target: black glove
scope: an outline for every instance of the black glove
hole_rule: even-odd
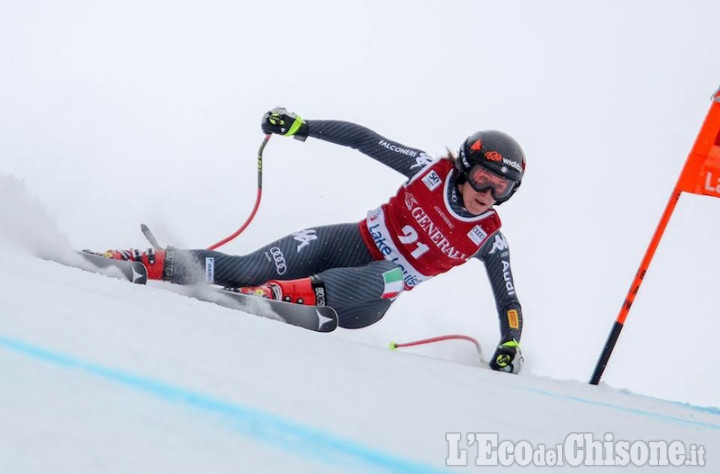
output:
[[[516,374],[520,372],[524,361],[519,344],[516,340],[513,339],[502,343],[498,346],[489,363],[491,369]]]
[[[261,126],[264,133],[268,134],[272,133],[287,136],[292,136],[304,142],[308,135],[308,126],[301,117],[281,107],[277,107],[263,115]]]

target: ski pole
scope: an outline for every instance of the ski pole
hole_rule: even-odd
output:
[[[450,340],[464,340],[473,343],[475,346],[481,361],[481,363],[485,363],[481,347],[478,341],[471,337],[464,335],[448,335],[440,336],[403,343],[399,343],[392,341],[389,344],[390,349],[394,350],[398,348],[408,347],[432,343]]]
[[[160,249],[162,248],[158,242],[154,235],[146,224],[142,223],[141,224],[141,231],[146,238],[154,249]]]
[[[265,147],[271,137],[271,134],[267,134],[260,146],[258,153],[258,182],[256,199],[255,204],[248,219],[245,222],[240,228],[230,235],[216,243],[208,247],[208,250],[214,250],[236,238],[239,234],[243,232],[253,219],[259,207],[262,194],[262,156]]]

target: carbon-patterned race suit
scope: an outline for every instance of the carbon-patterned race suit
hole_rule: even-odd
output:
[[[387,217],[387,207],[402,209],[407,202],[407,190],[420,180],[430,184],[417,184],[416,189],[424,190],[435,185],[436,179],[429,175],[435,165],[439,178],[445,180],[436,189],[442,188],[441,196],[418,217],[419,212],[410,210],[410,216],[400,223],[394,223],[395,244],[401,257],[411,257],[413,251],[422,250],[423,241],[413,241],[413,231],[422,236],[421,228],[425,229],[424,234],[436,245],[425,243],[429,247],[438,250],[448,258],[434,259],[430,267],[417,268],[427,277],[446,271],[451,267],[464,261],[469,256],[462,254],[453,259],[450,240],[476,244],[478,249],[471,255],[484,263],[493,292],[499,317],[503,340],[513,338],[519,341],[523,325],[522,311],[515,287],[510,264],[510,249],[506,238],[500,231],[500,221],[493,209],[482,216],[475,216],[465,209],[456,181],[457,177],[448,159],[438,160],[433,166],[433,158],[422,150],[405,146],[381,136],[369,129],[349,122],[312,120],[308,122],[309,136],[356,149],[406,176],[409,180],[388,203],[380,209],[386,212],[371,211],[366,219],[359,224],[366,244],[375,258],[385,257],[392,261],[396,255],[384,254],[371,234],[372,220],[378,216]],[[448,239],[450,232],[443,234],[439,231],[444,227],[464,229],[455,233],[458,238]],[[474,223],[482,228],[469,236],[466,232],[470,224],[474,230]],[[413,226],[410,235],[402,230],[405,225]],[[412,281],[408,282],[406,273],[406,290],[415,286]],[[402,243],[409,242],[410,248]]]
[[[181,251],[176,249],[169,250],[165,273],[168,280],[180,282],[190,280],[192,271],[198,272],[196,262],[188,267],[184,263],[201,261],[210,256],[214,259],[214,278],[216,283],[228,286],[256,285],[271,279],[290,279],[317,274],[326,286],[327,303],[338,310],[340,326],[352,328],[366,326],[380,319],[398,292],[388,291],[387,275],[395,268],[402,270],[404,289],[410,290],[423,281],[475,257],[484,263],[492,288],[499,316],[502,339],[520,339],[523,325],[522,312],[513,281],[507,240],[500,230],[501,223],[494,208],[477,217],[465,209],[458,187],[457,174],[448,158],[435,160],[422,150],[408,147],[387,139],[362,126],[342,121],[308,120],[308,136],[356,149],[404,175],[408,180],[386,204],[368,213],[367,217],[356,224],[341,224],[306,229],[279,239],[248,255],[236,256],[204,250]]]

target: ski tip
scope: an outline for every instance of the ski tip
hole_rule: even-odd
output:
[[[397,348],[397,343],[393,341],[392,340],[389,344],[389,348],[392,350],[396,350]]]
[[[140,262],[122,260],[118,260],[107,257],[102,253],[92,251],[85,249],[80,251],[74,251],[79,255],[84,258],[85,261],[90,264],[90,268],[84,265],[69,265],[76,266],[84,270],[102,274],[106,274],[105,270],[112,268],[118,269],[126,279],[131,282],[137,284],[147,284],[147,268]]]

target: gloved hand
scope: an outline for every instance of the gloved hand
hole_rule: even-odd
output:
[[[264,133],[268,134],[272,133],[287,136],[292,136],[304,142],[308,135],[308,126],[301,117],[281,107],[277,107],[263,115],[261,126]]]
[[[516,340],[513,339],[502,343],[498,346],[489,363],[491,369],[516,374],[520,372],[524,361],[519,344]]]

